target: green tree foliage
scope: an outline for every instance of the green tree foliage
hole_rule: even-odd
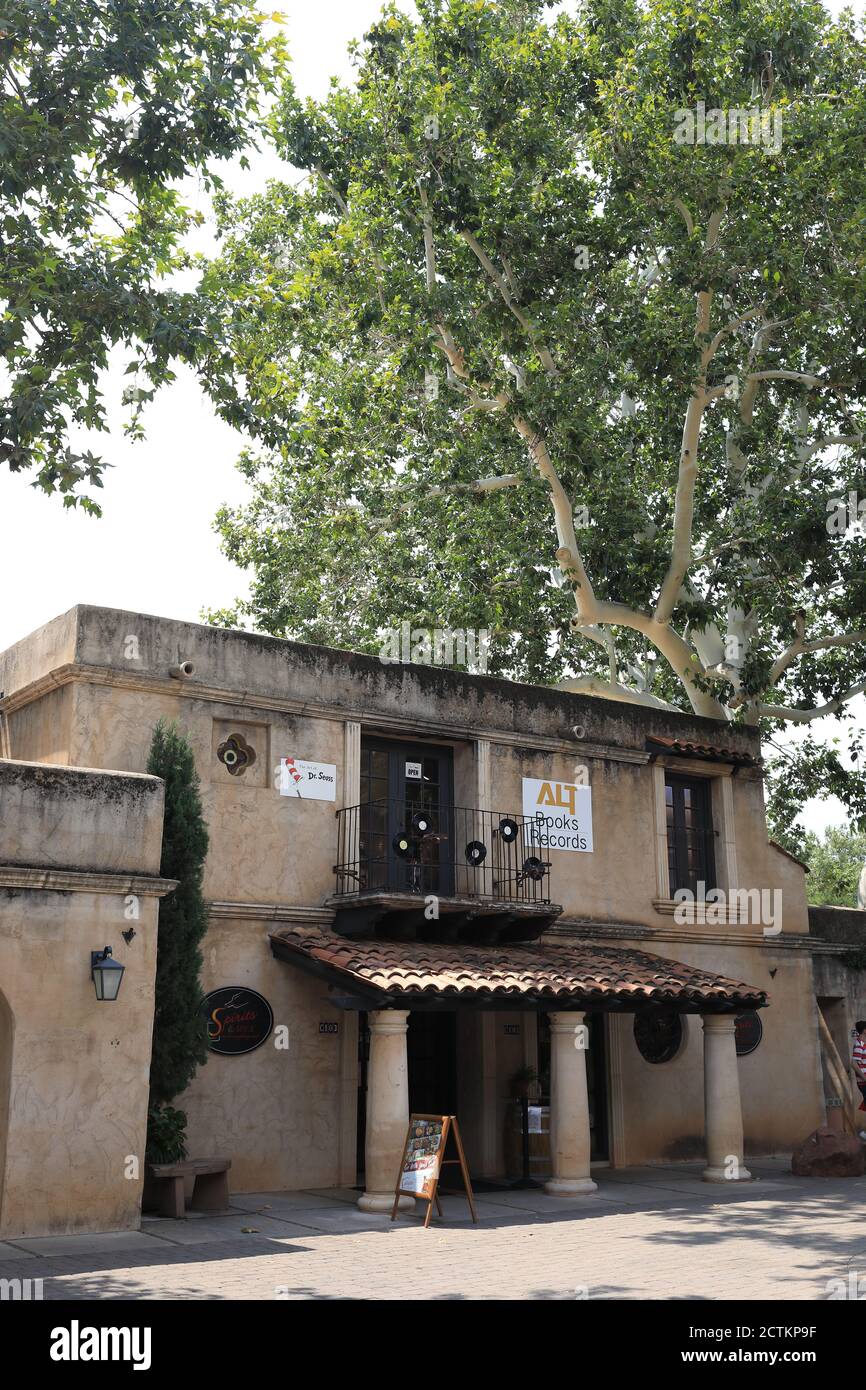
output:
[[[834,714],[841,722],[866,675],[866,540],[832,499],[866,498],[863,458],[866,312],[866,43],[850,12],[835,21],[817,0],[585,0],[571,18],[534,0],[418,0],[419,23],[390,7],[356,50],[357,85],[305,103],[287,86],[273,126],[280,153],[309,176],[246,201],[219,203],[225,250],[206,277],[205,293],[225,326],[204,371],[223,415],[255,438],[238,465],[252,483],[252,501],[218,516],[225,553],[252,573],[251,599],[211,620],[376,651],[384,629],[411,624],[492,630],[491,669],[525,679],[651,699],[753,724]],[[862,779],[838,762],[825,784],[866,814]],[[699,143],[697,119],[724,110],[725,144],[715,122]],[[743,142],[743,127],[733,109],[763,118]]]
[[[178,888],[160,901],[153,1038],[150,1077],[150,1095],[148,1153],[172,1156],[171,1143],[182,1147],[185,1116],[166,1104],[187,1088],[197,1068],[207,1060],[206,1026],[200,1011],[202,992],[199,976],[202,962],[199,945],[208,927],[208,909],[202,893],[204,864],[208,848],[208,834],[202,811],[198,777],[190,744],[177,727],[160,721],[154,731],[147,771],[165,781],[165,811],[161,868],[161,876],[178,880]]]
[[[828,827],[823,837],[810,832],[804,838],[803,851],[810,870],[806,883],[809,903],[816,905],[836,905],[856,908],[858,883],[866,856],[866,834],[856,832],[844,827]]]
[[[771,796],[769,803],[769,822],[772,835],[801,858],[804,853],[802,826],[797,823],[805,803],[811,799],[835,795],[845,804],[850,814],[852,831],[866,832],[866,779],[858,769],[862,765],[864,732],[862,716],[858,718],[855,707],[850,721],[841,722],[842,734],[835,734],[822,744],[810,733],[794,747],[780,744],[770,733],[765,749]],[[849,759],[842,758],[843,733]]]
[[[87,488],[100,487],[104,462],[92,452],[70,444],[70,427],[99,431],[107,427],[99,377],[115,344],[126,354],[131,434],[140,433],[139,413],[159,385],[172,379],[171,362],[196,359],[209,332],[196,296],[171,289],[167,277],[186,262],[181,242],[194,216],[183,203],[176,181],[197,172],[206,186],[220,183],[209,164],[244,150],[258,125],[260,97],[271,88],[282,49],[263,38],[262,18],[250,0],[3,0],[0,4],[0,358],[7,367],[0,385],[0,459],[14,471],[34,469],[38,487],[63,493],[65,504],[99,512]]]

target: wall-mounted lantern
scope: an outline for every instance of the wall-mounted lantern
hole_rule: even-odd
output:
[[[91,951],[91,973],[98,1001],[112,1001],[117,998],[125,967],[113,959],[111,947],[106,945],[101,952]]]

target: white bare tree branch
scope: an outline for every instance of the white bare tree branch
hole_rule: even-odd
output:
[[[326,175],[322,169],[316,166],[312,170],[337,203],[341,211],[346,215],[349,213],[349,207],[342,195],[333,183],[331,179]]]
[[[548,349],[540,339],[536,327],[524,313],[516,302],[509,284],[505,277],[498,271],[474,235],[466,230],[461,230],[458,234],[472,250],[488,277],[498,290],[505,304],[526,332],[542,364],[550,376],[558,376],[558,370]]]
[[[756,316],[761,316],[765,313],[763,305],[757,305],[746,311],[717,331],[709,345],[706,356],[706,363],[712,361],[721,343],[741,326]]]
[[[687,233],[690,237],[694,232],[695,225],[691,213],[681,198],[677,196],[673,200],[673,206],[680,212],[686,227]]]
[[[776,661],[770,672],[770,684],[776,685],[781,677],[788,668],[801,654],[815,652],[833,647],[843,647],[866,642],[866,631],[855,631],[847,633],[827,636],[806,642],[802,615],[798,615],[798,632],[794,640]]]
[[[653,250],[654,262],[644,270],[639,278],[638,287],[644,294],[650,289],[666,267],[668,256],[668,250],[663,248],[660,253]]]
[[[669,567],[661,588],[654,613],[654,621],[660,625],[669,623],[691,560],[691,543],[697,470],[698,443],[703,416],[707,401],[706,387],[699,383],[689,401],[683,429],[674,512],[673,539]]]
[[[677,713],[677,707],[653,695],[647,691],[623,685],[617,681],[608,683],[594,676],[585,676],[567,678],[557,683],[556,689],[593,695],[604,698],[636,704]]]
[[[425,256],[425,279],[428,294],[432,294],[436,286],[436,264],[432,214],[427,191],[422,182],[418,183],[422,212],[422,222]],[[445,354],[450,370],[454,377],[468,381],[469,374],[466,368],[463,352],[459,349],[448,327],[443,322],[438,322],[434,325],[438,336],[434,336],[434,345]]]
[[[513,426],[524,441],[537,470],[550,488],[558,541],[556,557],[561,569],[576,586],[575,598],[579,617],[586,607],[594,604],[594,593],[584,565],[574,528],[572,504],[553,464],[543,435],[521,416],[517,414],[511,416]],[[588,613],[584,621],[590,624],[594,619]]]
[[[483,495],[506,488],[519,486],[526,480],[518,474],[495,475],[465,483],[457,483],[427,488],[422,494],[410,500],[397,505],[387,517],[364,518],[365,522],[379,531],[388,529],[396,523],[401,516],[419,507],[429,500],[452,494],[466,494]],[[416,485],[409,485],[394,490],[396,495],[411,489]]]
[[[824,437],[805,447],[801,458],[804,463],[816,454],[821,452],[825,449],[836,446],[852,446],[862,444],[863,440],[863,435],[835,435]]]
[[[685,416],[680,454],[674,512],[673,535],[670,561],[655,607],[654,622],[660,625],[669,623],[690,566],[698,449],[702,421],[709,398],[706,382],[706,369],[709,359],[709,346],[701,350],[700,372],[694,383]],[[699,344],[709,335],[712,291],[702,289],[696,293],[696,314],[695,339]],[[704,253],[715,249],[725,209],[723,202],[709,217],[704,244]]]
[[[758,716],[780,719],[790,722],[807,723],[837,711],[857,695],[866,691],[866,678],[850,688],[840,696],[820,706],[811,709],[803,708],[776,706],[759,702],[753,703],[750,707]]]
[[[778,369],[773,369],[749,373],[746,378],[746,382],[757,382],[765,380],[786,380],[795,381],[814,389],[838,388],[842,383],[829,382],[822,378],[807,373]]]
[[[612,685],[616,684],[618,676],[618,665],[616,647],[612,631],[608,628],[592,625],[572,627],[576,633],[604,647],[608,656],[609,677]]]

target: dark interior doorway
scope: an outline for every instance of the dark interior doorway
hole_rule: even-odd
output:
[[[410,1113],[457,1115],[457,1042],[456,1015],[454,1011],[410,1013],[407,1040]],[[440,1191],[462,1190],[460,1170],[451,1163],[441,1169]],[[457,1154],[450,1139],[446,1156],[453,1160]]]
[[[409,1016],[407,1042],[408,1055],[409,1113],[443,1114],[456,1114],[457,1095],[456,1040],[456,1013],[452,1011],[436,1012],[411,1012]]]
[[[366,1114],[370,1040],[370,1032],[367,1012],[360,1011],[358,1023],[358,1093],[356,1167],[358,1185],[364,1187],[365,1166]]]
[[[409,1012],[407,1040],[409,1112],[425,1114],[457,1114],[457,1044],[456,1013],[452,1011],[436,1012]],[[370,1032],[366,1013],[359,1013],[357,1143],[357,1168],[359,1185],[363,1183],[365,1163],[366,1113],[370,1045]]]

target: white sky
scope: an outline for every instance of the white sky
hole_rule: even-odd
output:
[[[226,607],[247,591],[247,577],[221,554],[212,521],[219,505],[241,502],[247,487],[233,466],[245,439],[216,418],[190,370],[179,368],[177,382],[162,391],[145,414],[146,441],[132,444],[122,436],[123,411],[110,413],[111,430],[91,445],[113,464],[99,497],[105,513],[100,521],[63,509],[61,503],[33,489],[26,474],[15,476],[0,468],[0,593],[0,651],[76,603],[92,603],[198,622],[202,608]],[[323,96],[331,75],[351,79],[347,42],[361,36],[382,10],[382,0],[275,0],[274,6],[283,16],[296,82],[303,95]],[[236,192],[249,193],[264,187],[265,180],[289,171],[271,151],[252,157],[248,173],[232,165],[223,175]],[[839,803],[809,804],[806,821],[815,830],[844,819]],[[105,399],[118,401],[122,385],[112,372]],[[841,0],[829,0],[832,11],[841,10]],[[400,8],[414,9],[408,0]]]

